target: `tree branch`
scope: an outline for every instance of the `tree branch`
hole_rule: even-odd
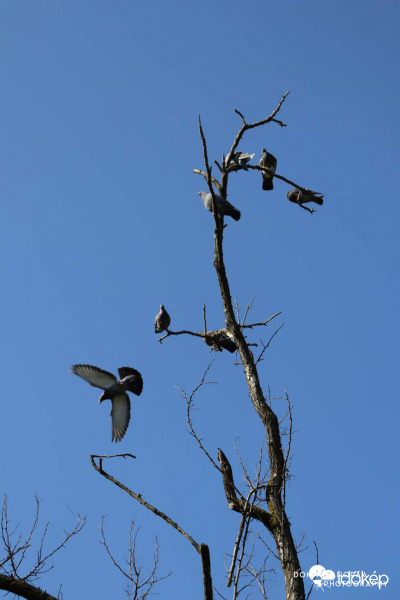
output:
[[[275,120],[275,117],[289,93],[288,90],[282,97],[277,106],[271,114],[270,116],[260,121],[248,124],[243,115],[235,108],[235,112],[241,117],[242,125],[236,136],[224,163],[224,169],[221,176],[221,194],[224,198],[226,197],[228,180],[228,174],[226,169],[237,147],[246,131],[263,125]],[[281,126],[285,126],[282,122],[278,122]]]
[[[99,459],[99,464],[96,464],[94,459],[95,455],[90,455],[90,460],[93,467],[96,471],[115,485],[124,491],[130,496],[151,512],[165,521],[169,525],[184,536],[192,545],[200,555],[202,560],[203,577],[204,585],[204,600],[213,600],[209,592],[212,588],[211,572],[209,566],[209,559],[208,564],[204,557],[205,557],[209,548],[204,544],[199,544],[176,522],[163,512],[148,502],[139,494],[130,489],[104,470],[102,464],[102,458]],[[207,551],[203,548],[206,547]]]
[[[0,589],[14,594],[27,600],[56,600],[58,599],[40,588],[29,583],[22,579],[17,579],[12,576],[7,576],[0,573]]]
[[[237,497],[236,492],[236,488],[233,477],[232,468],[226,456],[221,449],[218,449],[218,459],[220,463],[224,489],[229,508],[234,511],[242,514],[248,514],[254,519],[261,522],[271,533],[273,530],[273,518],[268,512],[254,505],[248,505],[248,501]]]
[[[205,179],[208,184],[207,173],[199,169],[193,169],[193,173],[202,175]],[[213,177],[211,177],[211,179],[212,183],[216,186],[219,192],[221,191],[220,184],[218,180]]]

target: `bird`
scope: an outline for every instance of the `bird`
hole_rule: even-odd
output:
[[[136,370],[130,367],[120,367],[118,370],[120,381],[112,374],[95,366],[84,364],[76,364],[71,367],[70,371],[83,379],[93,386],[104,390],[99,399],[99,404],[109,398],[112,403],[112,409],[110,414],[112,421],[112,440],[116,442],[121,441],[125,434],[129,424],[130,418],[130,401],[127,390],[139,396],[142,392],[143,386],[143,380],[141,374]]]
[[[263,167],[268,168],[269,172],[262,171],[262,181],[263,179],[262,188],[263,190],[268,191],[273,189],[273,177],[275,173],[277,164],[277,159],[271,154],[264,149],[262,151],[262,156],[258,164]]]
[[[230,216],[237,221],[240,219],[241,215],[240,211],[237,209],[225,199],[218,195],[214,193],[216,204],[216,208],[217,212],[221,215],[225,215]],[[201,198],[206,209],[212,212],[212,194],[204,191],[201,191],[197,193],[202,196]]]
[[[155,330],[155,333],[160,333],[165,330],[168,330],[171,320],[170,316],[166,310],[165,309],[164,304],[160,305],[160,310],[158,314],[156,315],[155,320],[154,326]]]
[[[288,199],[292,202],[299,204],[306,204],[304,203],[314,202],[319,205],[323,205],[323,194],[306,189],[302,190],[296,188],[293,190],[289,190],[286,195]]]
[[[255,154],[243,153],[239,151],[235,151],[232,156],[231,159],[232,162],[239,167],[245,170],[248,170],[247,165],[252,158],[253,158]]]
[[[215,334],[212,336],[206,336],[204,342],[209,346],[216,351],[222,352],[222,348],[232,353],[237,350],[236,343],[228,336],[224,334],[220,334],[216,335]]]

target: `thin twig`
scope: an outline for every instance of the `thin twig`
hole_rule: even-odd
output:
[[[135,459],[136,459],[136,456],[130,453],[121,453],[123,454],[105,455],[92,455],[94,459],[95,458],[99,458],[103,459],[104,458],[108,458],[121,457],[125,459],[128,457]]]
[[[256,366],[262,359],[262,357],[263,355],[270,345],[273,339],[284,325],[284,323],[282,323],[275,331],[271,336],[267,344],[265,346],[261,340],[260,339],[262,346],[263,344],[263,349],[260,354],[258,358],[255,362]]]
[[[155,539],[156,543],[156,549],[153,561],[153,566],[151,571],[147,577],[142,576],[142,567],[137,564],[136,551],[136,546],[137,538],[140,528],[134,529],[135,522],[132,519],[129,532],[128,560],[126,560],[129,570],[128,572],[124,570],[112,554],[106,539],[104,528],[104,515],[101,520],[100,527],[102,538],[101,544],[103,545],[109,557],[114,565],[120,572],[130,582],[126,588],[127,596],[133,600],[144,600],[150,593],[153,587],[161,581],[169,577],[171,573],[161,577],[156,576],[159,559],[159,547],[157,535]]]
[[[255,299],[253,296],[253,298],[247,306],[241,325],[242,328],[244,325],[248,314],[251,309]]]
[[[262,322],[255,323],[249,324],[244,324],[244,322],[241,326],[242,329],[249,328],[251,328],[259,326],[264,326],[266,325],[275,318],[281,314],[281,310],[270,317],[266,320]]]
[[[286,487],[288,464],[288,460],[290,459],[290,455],[292,439],[293,427],[292,408],[288,394],[286,390],[284,389],[285,394],[288,406],[289,426],[288,441],[288,445],[285,456],[284,463],[284,473],[282,482],[283,490],[283,505],[285,508],[286,502]]]
[[[194,406],[193,401],[195,395],[201,387],[211,384],[216,384],[216,382],[209,382],[205,381],[207,374],[216,358],[214,357],[207,367],[204,373],[200,382],[194,389],[188,398],[186,391],[179,387],[177,388],[182,394],[187,406],[187,420],[189,427],[190,433],[194,439],[195,439],[203,453],[204,453],[213,466],[220,472],[222,471],[216,462],[211,456],[204,446],[201,439],[198,436],[194,428],[193,423],[191,417],[191,411]]]
[[[319,565],[319,553],[317,545],[315,541],[313,541],[316,551],[316,565]],[[314,588],[314,584],[312,581],[311,586],[307,595],[306,600],[308,600]]]

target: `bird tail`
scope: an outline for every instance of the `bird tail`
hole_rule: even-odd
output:
[[[233,207],[232,208],[230,215],[235,221],[239,221],[241,216],[241,215],[240,211]]]
[[[323,205],[323,196],[320,197],[314,196],[314,202],[321,206]]]
[[[139,396],[141,394],[143,387],[143,380],[141,374],[136,370],[130,367],[120,367],[118,370],[121,380],[125,380],[125,389]]]
[[[273,189],[273,181],[272,177],[270,178],[263,178],[262,190],[269,191]]]
[[[236,344],[233,340],[227,339],[223,339],[218,342],[220,346],[231,353],[235,352],[237,348],[236,349]]]

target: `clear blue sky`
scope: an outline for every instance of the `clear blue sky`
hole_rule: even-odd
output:
[[[203,167],[196,120],[201,113],[212,159],[227,151],[240,124],[235,107],[251,121],[268,116],[286,90],[292,90],[279,116],[288,127],[273,125],[249,133],[239,148],[258,155],[265,146],[278,158],[277,172],[325,195],[325,205],[312,216],[286,200],[287,185],[277,180],[273,192],[263,193],[259,173],[237,173],[230,178],[229,200],[243,212],[239,223],[230,222],[225,235],[226,262],[232,291],[243,308],[255,296],[251,320],[260,321],[281,310],[284,323],[259,370],[264,388],[277,396],[285,386],[294,405],[293,478],[288,489],[288,510],[296,539],[305,531],[308,549],[299,556],[305,571],[315,563],[314,540],[318,543],[321,563],[328,569],[387,573],[391,579],[387,589],[327,591],[333,597],[398,598],[398,503],[399,209],[397,173],[399,164],[398,3],[378,0],[212,2],[100,0],[2,0],[0,7],[1,121],[0,152],[1,234],[0,239],[1,297],[2,433],[0,443],[0,491],[8,493],[11,517],[28,527],[35,490],[42,499],[42,519],[51,521],[50,542],[75,522],[71,513],[87,514],[87,528],[55,559],[56,568],[38,583],[55,595],[61,582],[65,600],[124,598],[123,581],[100,546],[99,521],[104,513],[111,546],[122,561],[131,517],[141,526],[140,555],[145,563],[153,552],[153,535],[159,533],[161,574],[174,571],[156,590],[163,599],[202,597],[200,560],[186,541],[94,472],[89,462],[90,453],[133,452],[138,460],[110,466],[122,480],[181,523],[197,541],[210,544],[214,582],[224,594],[223,552],[231,552],[240,517],[227,509],[221,482],[187,433],[184,402],[175,386],[190,390],[197,385],[211,357],[205,344],[193,338],[174,338],[159,346],[153,331],[154,316],[163,302],[172,316],[172,329],[202,329],[202,303],[207,302],[209,327],[225,325],[213,264],[213,220],[196,194],[205,184],[191,169]],[[235,439],[252,470],[263,433],[249,400],[242,371],[226,353],[218,355],[209,377],[218,384],[198,393],[195,423],[211,454],[220,446],[232,461],[238,483],[241,477],[233,447]],[[122,444],[112,446],[108,403],[97,405],[98,391],[67,372],[73,363],[90,363],[114,372],[125,364],[140,369],[145,382],[142,397],[133,399],[131,424]],[[251,341],[267,340],[272,329],[252,332]],[[280,576],[270,598],[283,597]]]

